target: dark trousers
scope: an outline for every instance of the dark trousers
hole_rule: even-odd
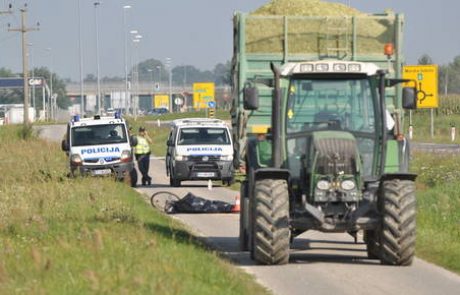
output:
[[[151,184],[151,178],[148,174],[150,161],[150,153],[146,154],[136,154],[136,158],[138,163],[138,167],[140,172],[142,175],[142,183],[143,185],[147,184]]]

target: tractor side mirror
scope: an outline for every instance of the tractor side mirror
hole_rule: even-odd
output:
[[[245,110],[257,110],[259,107],[259,100],[258,91],[256,87],[245,87],[244,90],[243,105]]]
[[[67,151],[65,152],[69,151],[69,146],[67,140],[64,139],[63,141],[62,139],[61,146],[62,151]]]
[[[403,88],[402,101],[402,107],[405,109],[416,109],[416,94],[417,92],[415,88],[409,87],[405,87]]]

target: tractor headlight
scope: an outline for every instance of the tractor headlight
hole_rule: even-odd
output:
[[[341,182],[341,188],[344,190],[351,190],[355,189],[356,186],[354,181],[350,180],[345,180]]]
[[[331,183],[329,181],[323,180],[319,180],[317,184],[317,188],[321,190],[329,190],[331,186]]]

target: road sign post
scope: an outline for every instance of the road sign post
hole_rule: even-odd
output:
[[[429,109],[434,108],[438,108],[438,65],[409,65],[403,67],[403,78],[411,80],[416,82],[417,90],[417,108],[425,108]],[[413,87],[413,83],[409,82],[404,84],[405,87]]]
[[[413,87],[413,82],[416,81],[417,93],[417,109],[430,109],[430,134],[432,139],[434,136],[434,114],[433,109],[438,107],[439,103],[438,96],[438,65],[408,65],[403,67],[403,78],[411,80],[411,82],[403,84],[406,87]]]
[[[194,83],[193,86],[193,108],[198,109],[205,109],[209,108],[208,103],[211,102],[215,102],[215,87],[214,83],[209,82],[207,83]]]

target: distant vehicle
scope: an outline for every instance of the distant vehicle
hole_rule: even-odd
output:
[[[134,167],[132,148],[135,144],[129,136],[127,123],[117,112],[114,117],[102,117],[97,115],[92,118],[80,118],[76,116],[68,123],[66,134],[62,142],[62,150],[68,154],[70,171],[72,175],[80,174],[97,176],[102,175],[113,175],[120,180],[124,179],[130,180],[134,186],[136,180],[131,177]]]
[[[154,108],[147,112],[148,115],[162,115],[167,113],[170,111],[166,108]]]
[[[179,119],[172,122],[171,129],[167,143],[166,168],[167,174],[170,178],[170,185],[174,187],[180,186],[181,181],[192,180],[221,180],[223,184],[230,185],[233,183],[233,145],[228,126],[222,120],[203,118],[190,118],[188,119]]]

